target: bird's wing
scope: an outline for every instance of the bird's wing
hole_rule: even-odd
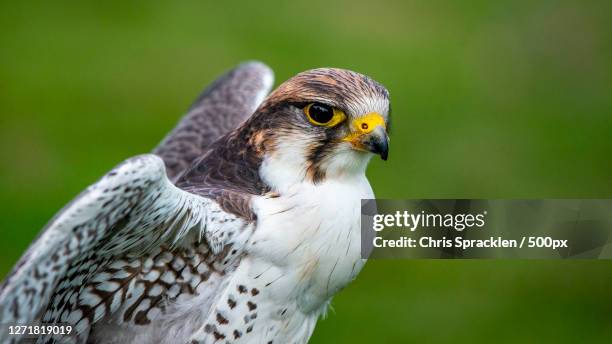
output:
[[[246,226],[245,221],[223,211],[215,201],[178,189],[167,177],[163,161],[157,156],[150,154],[128,159],[87,189],[55,216],[29,248],[0,287],[0,318],[4,324],[27,324],[37,319],[48,303],[59,280],[67,274],[67,270],[73,263],[91,256],[112,258],[131,252],[136,255],[145,254],[155,246],[162,244],[170,246],[178,244],[185,236],[195,234],[197,240],[205,240],[215,254],[226,245],[240,246],[245,242],[235,239]]]
[[[201,94],[186,114],[177,125],[153,151],[157,155],[161,156],[166,164],[169,178],[173,181],[183,171],[190,166],[192,161],[198,157],[218,138],[237,127],[241,123],[253,114],[270,90],[273,83],[273,72],[268,66],[259,62],[248,62],[242,64],[220,77]]]

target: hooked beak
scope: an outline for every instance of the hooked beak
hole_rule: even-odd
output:
[[[388,136],[385,129],[380,126],[373,131],[369,134],[364,143],[364,147],[373,153],[381,156],[382,160],[386,161],[388,157],[388,151],[389,147],[388,142]]]
[[[355,150],[366,151],[380,155],[383,160],[387,160],[389,147],[389,139],[386,131],[386,127],[384,119],[379,113],[370,113],[353,120],[351,126],[352,132],[343,140],[350,142]]]

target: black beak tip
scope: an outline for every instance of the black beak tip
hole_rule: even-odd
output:
[[[388,157],[388,150],[383,151],[385,152],[381,152],[380,157],[381,155],[381,159],[384,161],[387,161]]]
[[[372,153],[379,155],[384,162],[388,159],[389,143],[389,139],[386,133],[382,127],[378,127],[374,132],[367,136],[367,140],[363,144],[367,150],[368,150]]]
[[[381,159],[385,161],[387,160],[389,147],[388,146],[388,141],[385,139],[374,139],[370,144],[370,150],[372,153],[380,155]]]

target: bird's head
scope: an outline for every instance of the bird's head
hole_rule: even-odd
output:
[[[388,134],[389,120],[389,93],[383,86],[366,76],[347,70],[328,68],[320,68],[301,73],[288,80],[271,93],[243,128],[249,128],[248,133],[242,133],[248,137],[252,146],[257,147],[263,155],[262,174],[267,180],[298,180],[309,179],[316,183],[327,178],[342,177],[364,172],[370,158],[376,153],[384,160],[388,158],[389,142]]]

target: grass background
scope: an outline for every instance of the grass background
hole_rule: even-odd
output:
[[[172,126],[202,88],[217,75],[246,59],[261,59],[275,70],[278,83],[303,70],[323,66],[350,68],[376,78],[390,89],[395,116],[389,162],[374,161],[368,172],[378,198],[612,198],[612,22],[612,3],[603,1],[311,1],[299,2],[133,2],[0,2],[0,276],[5,275],[45,222],[71,198],[124,158],[151,150]],[[528,342],[541,343],[610,342],[612,336],[612,261],[370,261],[358,279],[336,298],[328,318],[319,322],[311,343],[498,342],[505,343]]]

